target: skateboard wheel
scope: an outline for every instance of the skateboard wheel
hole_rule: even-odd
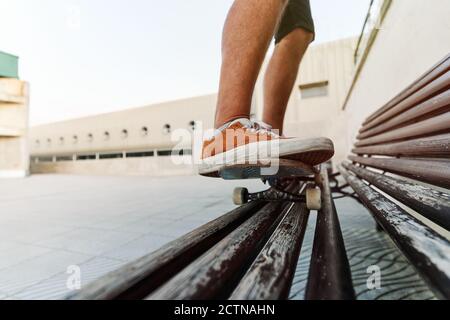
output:
[[[248,203],[248,195],[249,193],[247,188],[235,188],[233,192],[233,201],[235,205],[242,205]]]
[[[320,210],[321,208],[321,190],[318,188],[307,188],[306,191],[306,204],[308,209],[311,210]]]

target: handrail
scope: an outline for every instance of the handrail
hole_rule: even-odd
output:
[[[379,26],[382,24],[387,12],[392,4],[392,0],[379,0],[382,1],[376,14],[371,14],[372,10],[375,6],[375,0],[371,0],[368,12],[366,16],[365,22],[354,54],[355,62],[356,69],[354,73],[352,82],[347,92],[347,94],[343,104],[342,110],[345,110],[357,80],[358,80],[361,71],[365,61],[374,42],[377,36],[379,30]],[[371,21],[378,21],[375,25],[370,31],[366,31],[367,27],[369,26]],[[363,41],[366,34],[367,38],[367,41]],[[376,16],[376,19],[369,19],[373,16]],[[366,42],[364,46],[363,45],[364,42]]]
[[[361,46],[365,31],[367,27],[370,20],[371,14],[371,10],[374,4],[375,0],[371,0],[367,14],[363,25],[362,30],[358,39],[357,45],[354,54],[354,61],[355,65],[357,64],[358,54],[359,50]]]

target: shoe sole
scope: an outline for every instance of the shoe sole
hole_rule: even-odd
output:
[[[220,172],[228,167],[239,165],[247,165],[250,167],[258,167],[262,166],[261,162],[266,165],[268,162],[283,159],[298,161],[308,165],[314,166],[325,162],[332,158],[334,154],[334,146],[332,141],[328,138],[296,139],[285,139],[279,140],[279,157],[267,157],[267,150],[271,150],[269,145],[273,141],[267,141],[248,144],[228,151],[215,156],[204,159],[199,166],[199,174],[204,176],[213,177],[220,177]],[[248,159],[259,159],[256,161],[250,162]]]

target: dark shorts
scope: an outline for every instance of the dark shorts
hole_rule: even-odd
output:
[[[294,30],[298,28],[302,28],[314,34],[315,30],[314,23],[311,12],[310,1],[308,0],[289,0],[288,4],[283,17],[281,21],[278,29],[275,35],[275,42],[278,43],[286,36]]]

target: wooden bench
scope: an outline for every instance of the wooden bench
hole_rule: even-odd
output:
[[[273,203],[253,202],[236,209],[221,217],[168,244],[157,251],[141,258],[89,285],[80,292],[68,298],[73,299],[287,299],[295,272],[309,216],[305,204],[299,203],[271,202]],[[323,207],[319,214],[307,295],[311,299],[354,299],[354,294],[350,271],[338,219],[330,190],[327,169],[322,169]],[[287,187],[287,191],[303,193],[305,185],[294,183]]]
[[[440,298],[450,298],[450,241],[441,234],[450,227],[450,161],[450,104],[449,77],[450,57],[446,59],[365,121],[349,162],[343,163],[339,169],[348,184],[341,185],[338,180],[339,173],[332,174],[327,166],[322,166],[320,184],[322,192],[322,209],[318,212],[305,298],[309,300],[328,299],[355,299],[355,293],[341,229],[333,197],[352,197],[366,205],[377,221]],[[236,209],[151,253],[109,274],[85,287],[81,292],[71,295],[69,299],[287,299],[296,269],[310,213],[302,203],[271,202],[252,202]],[[286,190],[301,194],[306,186],[301,183],[291,183]],[[434,224],[423,221],[410,212],[409,207]],[[355,191],[346,191],[349,186]],[[441,230],[435,231],[437,225]]]
[[[387,233],[439,298],[450,299],[450,243],[448,239],[450,226],[450,56],[447,57],[391,101],[368,118],[363,124],[349,162],[344,162],[340,168],[340,172],[362,201],[371,212],[378,223]]]

